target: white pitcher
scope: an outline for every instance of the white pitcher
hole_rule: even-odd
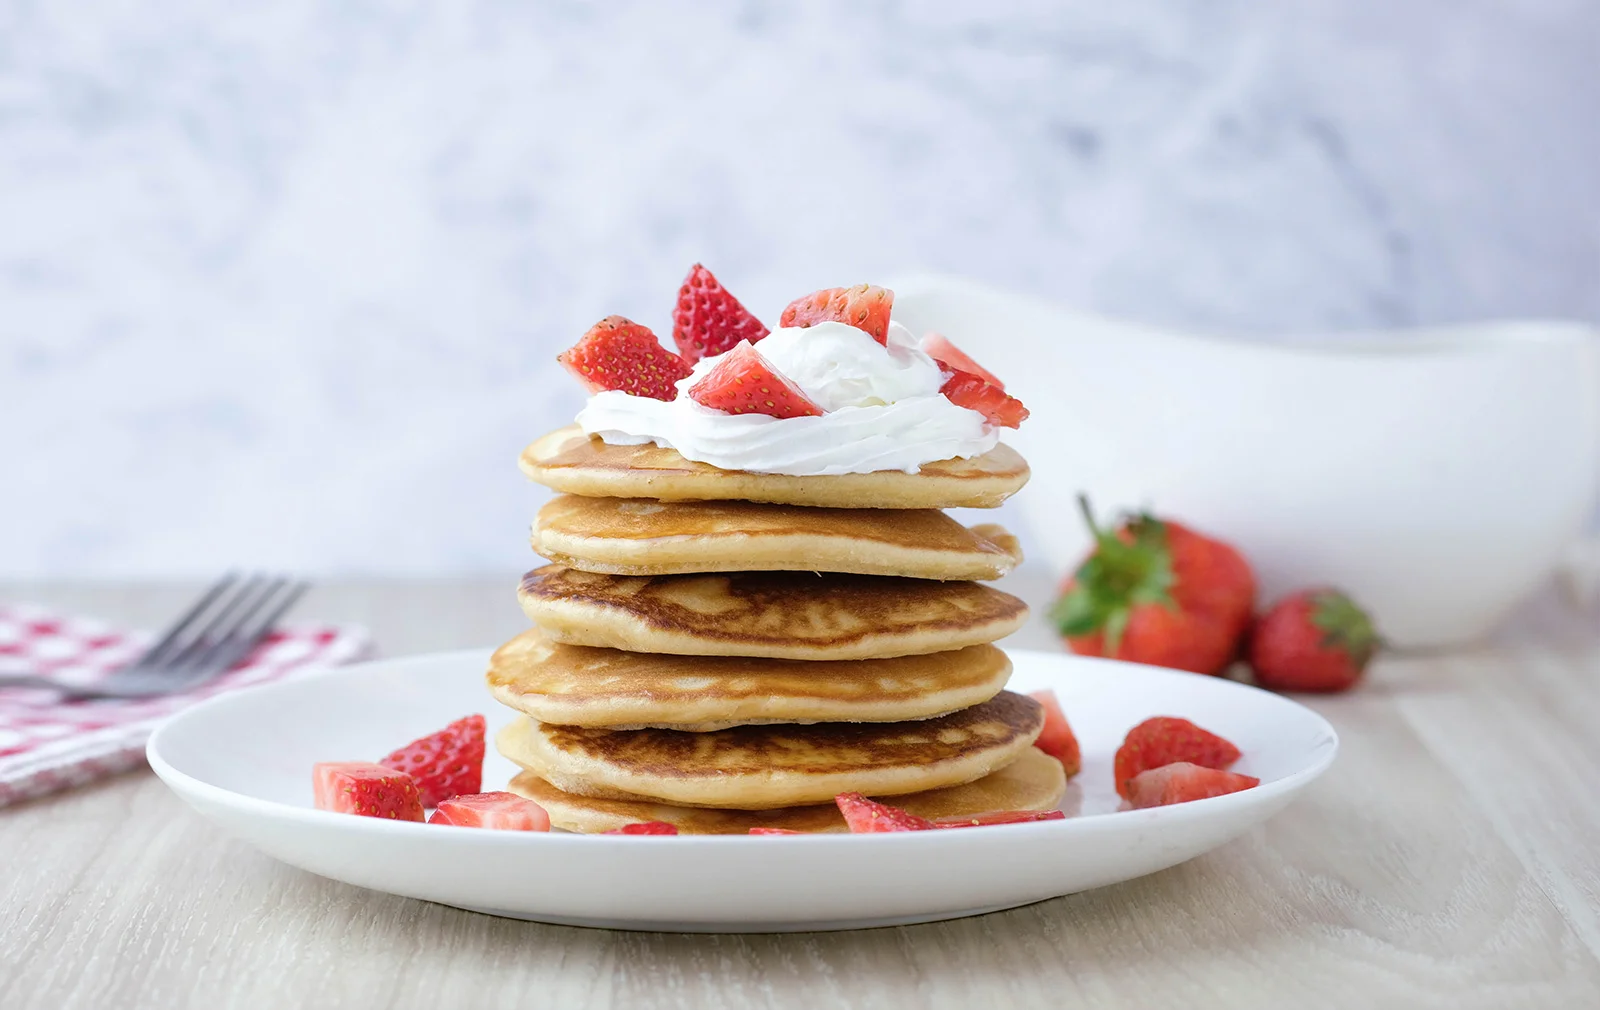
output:
[[[1481,636],[1548,576],[1590,521],[1600,492],[1600,333],[1576,323],[1520,321],[1390,333],[1350,334],[1311,343],[1270,344],[1206,337],[1104,319],[956,278],[919,277],[896,284],[895,317],[918,333],[937,329],[1002,377],[1033,414],[1008,440],[1028,458],[1035,476],[1017,500],[1034,535],[1031,546],[1061,571],[1073,566],[1089,546],[1072,501],[1086,491],[1101,514],[1143,506],[1233,542],[1254,562],[1266,600],[1300,586],[1327,584],[1343,587],[1372,612],[1382,632],[1396,645],[1421,647],[1459,643]]]

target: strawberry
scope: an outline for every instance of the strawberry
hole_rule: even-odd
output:
[[[954,404],[982,413],[990,424],[1016,429],[1030,413],[1020,400],[1004,392],[1003,388],[988,382],[976,374],[957,370],[946,380],[940,391]]]
[[[408,773],[415,779],[425,806],[432,807],[453,796],[477,793],[481,786],[483,761],[485,753],[485,718],[481,715],[472,715],[456,721],[445,728],[402,747],[381,760],[379,764]]]
[[[996,825],[1065,819],[1065,813],[1059,809],[1046,811],[1002,811],[977,815],[970,817],[957,817],[943,818],[933,821],[933,827],[941,829]]]
[[[969,373],[1003,391],[1006,384],[972,359],[941,334],[929,331],[922,340],[922,350],[940,364],[948,371]]]
[[[748,835],[759,836],[798,835],[806,833],[789,829],[765,827],[755,827],[748,830]]]
[[[322,762],[314,765],[313,771],[315,807],[322,810],[396,820],[423,821],[423,803],[416,783],[408,774],[383,765],[366,762]]]
[[[1241,752],[1233,743],[1184,719],[1173,717],[1154,717],[1139,724],[1129,731],[1114,758],[1114,777],[1118,793],[1126,798],[1131,780],[1145,771],[1174,763],[1189,763],[1212,769],[1224,770],[1240,758]]]
[[[542,806],[509,792],[490,792],[454,796],[439,803],[427,823],[504,830],[535,831],[550,831],[550,818]]]
[[[677,397],[676,383],[690,373],[690,366],[684,359],[663,348],[655,335],[649,328],[615,315],[602,320],[589,329],[579,341],[556,358],[592,393],[610,390],[618,390],[634,395],[670,401]]]
[[[1278,691],[1336,692],[1351,688],[1360,678],[1380,643],[1369,616],[1352,600],[1339,590],[1324,588],[1298,592],[1276,603],[1255,625],[1250,636],[1248,654],[1258,685]]]
[[[1049,615],[1074,652],[1211,674],[1221,673],[1235,656],[1250,619],[1255,593],[1255,577],[1244,557],[1227,544],[1170,521],[1143,514],[1128,517],[1114,533],[1098,528],[1085,498],[1079,497],[1080,508],[1094,537],[1095,547],[1064,587]]]
[[[894,292],[876,286],[863,284],[854,287],[823,289],[796,300],[786,307],[780,318],[780,327],[808,327],[822,322],[837,321],[853,326],[866,332],[881,344],[886,344]]]
[[[1042,705],[1045,715],[1044,727],[1033,745],[1060,761],[1068,779],[1077,774],[1081,767],[1081,752],[1077,739],[1065,717],[1054,691],[1048,689],[1029,693],[1031,697]]]
[[[836,804],[843,815],[851,833],[875,833],[926,830],[934,828],[933,822],[911,814],[905,810],[870,800],[859,793],[844,793],[836,796]]]
[[[673,314],[673,338],[683,359],[691,365],[702,358],[723,353],[744,340],[754,343],[768,335],[768,329],[719,283],[708,269],[698,263],[693,266],[680,289]]]
[[[1186,762],[1177,762],[1142,772],[1131,780],[1129,791],[1125,794],[1133,808],[1140,809],[1204,799],[1244,790],[1257,786],[1260,780],[1255,777],[1213,769]]]
[[[732,414],[760,413],[780,419],[804,416],[820,416],[823,412],[794,383],[777,373],[750,343],[742,342],[718,361],[688,392],[689,396],[704,406]]]
[[[641,835],[678,835],[679,831],[676,826],[670,823],[659,821],[650,821],[627,824],[620,828],[604,832],[601,834],[630,836]]]

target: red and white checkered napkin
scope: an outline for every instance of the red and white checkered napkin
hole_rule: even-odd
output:
[[[144,745],[152,730],[166,717],[212,695],[238,687],[277,680],[314,669],[365,658],[371,650],[367,631],[356,627],[304,626],[276,629],[231,671],[190,692],[149,699],[64,702],[54,692],[11,689],[0,690],[0,806],[82,784],[135,766],[144,761]],[[75,682],[92,682],[137,657],[153,640],[149,632],[116,630],[94,620],[61,615],[35,605],[0,605],[0,674],[30,673]]]

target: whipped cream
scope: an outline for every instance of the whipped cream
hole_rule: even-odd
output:
[[[703,406],[686,394],[722,357],[703,358],[678,385],[678,398],[669,402],[609,390],[593,395],[575,420],[586,433],[616,445],[654,444],[674,449],[687,458],[724,469],[802,476],[865,473],[884,470],[913,472],[928,462],[981,455],[997,445],[999,433],[983,414],[954,404],[939,392],[945,377],[938,363],[922,351],[906,327],[890,322],[887,347],[855,327],[832,321],[805,328],[781,328],[755,344],[775,371],[793,381],[825,414],[781,419],[759,414],[729,414]]]

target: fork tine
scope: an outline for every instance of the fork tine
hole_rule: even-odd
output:
[[[208,614],[201,627],[180,646],[176,652],[166,656],[152,668],[177,673],[186,673],[189,666],[213,647],[217,639],[226,634],[236,625],[241,606],[249,613],[255,608],[257,599],[263,595],[263,588],[270,594],[275,582],[256,572],[247,577]]]
[[[218,598],[232,587],[239,577],[238,572],[228,572],[209,586],[193,604],[164,630],[160,638],[134,661],[126,670],[147,668],[162,663],[167,655],[172,652],[182,636]]]
[[[250,612],[242,615],[236,626],[220,639],[203,655],[194,660],[191,675],[196,679],[202,679],[225,672],[241,659],[263,638],[270,632],[278,620],[298,599],[308,587],[306,582],[278,579],[253,604]]]

